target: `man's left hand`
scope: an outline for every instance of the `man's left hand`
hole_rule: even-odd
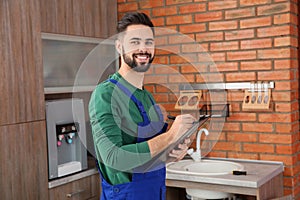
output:
[[[191,142],[190,138],[188,138],[184,140],[184,143],[178,145],[177,148],[178,149],[173,149],[169,154],[170,157],[175,158],[177,159],[174,161],[178,161],[184,158],[184,157],[187,153],[187,151],[191,143]]]

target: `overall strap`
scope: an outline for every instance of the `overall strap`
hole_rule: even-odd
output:
[[[131,91],[119,82],[114,79],[107,79],[111,82],[117,86],[118,86],[118,88],[126,94],[136,105],[142,116],[145,123],[150,123],[150,121],[144,108],[143,104],[134,96],[132,92],[129,92]],[[154,103],[152,99],[150,98],[152,103]]]

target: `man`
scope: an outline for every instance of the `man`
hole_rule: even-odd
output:
[[[96,153],[102,181],[102,189],[101,200],[116,200],[120,199],[139,200],[156,200],[165,199],[165,165],[158,165],[148,169],[147,164],[167,147],[176,141],[191,127],[195,119],[189,114],[177,116],[172,125],[168,130],[161,111],[150,93],[143,88],[143,81],[145,73],[149,68],[154,58],[154,26],[146,14],[136,12],[126,14],[119,22],[117,28],[119,34],[116,43],[116,48],[120,55],[121,59],[120,69],[107,80],[99,84],[92,94],[89,106],[89,111]],[[185,143],[178,146],[177,150],[173,150],[170,155],[180,159],[186,154],[187,146]]]

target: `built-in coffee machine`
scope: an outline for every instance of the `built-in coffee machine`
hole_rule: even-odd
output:
[[[48,151],[48,159],[49,175],[49,179],[53,179],[67,175],[87,169],[87,150],[84,144],[86,144],[86,126],[84,108],[84,104],[82,99],[73,98],[71,99],[67,99],[47,101],[46,104],[46,115],[47,129]]]

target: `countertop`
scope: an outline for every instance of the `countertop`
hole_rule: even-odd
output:
[[[247,170],[247,175],[235,175],[231,174],[219,175],[198,175],[180,174],[169,172],[167,171],[166,179],[168,180],[187,181],[192,182],[222,185],[243,187],[254,188],[258,188],[270,180],[284,171],[284,166],[282,162],[263,161],[257,160],[245,160],[237,159],[215,158],[206,158],[204,159],[217,160],[222,160],[235,162],[243,165],[246,172]]]
[[[99,173],[97,169],[98,168],[92,168],[81,172],[75,173],[75,174],[53,180],[48,183],[48,188],[50,189],[61,185],[66,184],[70,182],[78,180],[92,175],[97,174]]]

